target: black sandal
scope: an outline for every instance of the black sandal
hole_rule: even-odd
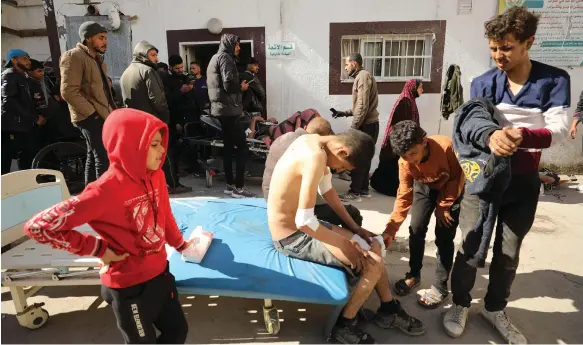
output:
[[[419,286],[421,281],[420,277],[414,277],[407,273],[405,277],[405,278],[400,280],[395,283],[395,293],[400,296],[405,296],[409,294],[413,289]],[[409,279],[414,279],[414,283],[411,287],[405,281]]]

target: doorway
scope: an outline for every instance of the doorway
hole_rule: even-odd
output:
[[[195,61],[200,64],[202,74],[206,77],[206,73],[211,57],[217,53],[219,46],[219,42],[217,41],[210,42],[206,41],[202,42],[180,42],[180,52],[184,62],[184,67],[186,72],[190,73],[190,63]],[[238,72],[243,73],[246,69],[248,59],[253,56],[253,42],[249,40],[241,40],[240,45],[241,49],[238,60],[236,60]]]

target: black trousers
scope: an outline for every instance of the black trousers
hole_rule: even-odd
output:
[[[179,163],[178,156],[179,158],[178,150],[179,152],[178,136],[175,128],[171,128],[172,124],[169,124],[169,137],[168,146],[166,154],[166,158],[162,167],[163,171],[164,171],[167,185],[170,188],[175,188],[179,186],[179,178],[178,171]]]
[[[126,344],[141,343],[184,344],[188,333],[188,325],[178,297],[174,276],[167,269],[162,274],[144,283],[126,288],[116,289],[102,286],[101,290],[102,298],[112,306],[117,322],[118,327]],[[161,334],[157,338],[155,328],[159,330]]]
[[[348,225],[343,222],[342,220],[330,206],[329,204],[321,204],[314,207],[314,213],[319,220],[325,221],[334,225],[349,229]],[[352,218],[357,224],[357,225],[362,226],[363,218],[359,210],[355,207],[351,205],[344,205],[347,211]]]
[[[521,243],[533,224],[538,202],[540,183],[538,172],[526,175],[513,176],[509,186],[504,194],[498,215],[493,248],[493,255],[489,271],[489,282],[488,289],[485,299],[485,308],[489,311],[500,311],[506,307],[511,287],[515,277],[519,261]],[[467,246],[479,246],[480,242],[469,238],[473,233],[473,229],[479,217],[479,197],[466,193],[461,204],[460,225],[463,235],[463,242],[456,256],[452,274],[452,282],[453,302],[469,308],[472,299],[470,294],[476,279],[477,269],[467,263],[468,258],[464,255],[464,251],[475,252],[478,248],[471,248]]]
[[[411,276],[419,278],[421,271],[425,248],[425,240],[428,229],[428,225],[439,200],[440,191],[431,189],[425,184],[416,181],[414,184],[414,197],[411,209],[411,221],[409,229],[409,239],[410,259],[409,263]],[[454,220],[451,226],[445,228],[436,223],[435,231],[437,252],[437,262],[433,286],[437,288],[441,293],[445,294],[448,292],[447,283],[453,263],[454,255],[454,242],[460,211],[460,198],[454,203],[450,209],[450,214]]]
[[[34,136],[32,133],[18,133],[5,131],[1,131],[1,138],[2,149],[1,156],[1,174],[3,175],[9,173],[12,165],[12,160],[18,158],[18,169],[20,170],[31,169],[33,160],[38,150]]]
[[[227,184],[232,185],[234,184],[237,188],[244,188],[244,181],[245,167],[248,154],[248,150],[245,132],[241,126],[237,117],[225,117],[223,118],[219,118],[222,126],[222,135],[224,146],[223,154],[224,168]],[[234,151],[236,155],[236,178],[233,177],[232,166],[232,158]]]
[[[356,168],[352,171],[351,178],[350,190],[353,192],[358,194],[364,192],[368,192],[369,188],[369,175],[371,164],[371,160],[367,164]],[[375,122],[373,123],[365,124],[360,127],[359,130],[370,135],[375,143],[377,142],[379,131],[379,122]]]
[[[91,115],[85,120],[75,123],[75,126],[79,128],[86,141],[87,151],[87,156],[85,170],[85,183],[86,185],[98,179],[109,167],[109,160],[102,139],[103,126],[105,121],[97,115]]]

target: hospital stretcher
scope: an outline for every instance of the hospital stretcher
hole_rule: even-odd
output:
[[[215,199],[211,200],[191,199],[172,199],[171,206],[178,225],[186,239],[197,226],[214,233],[214,239],[203,261],[199,265],[182,261],[180,254],[167,246],[168,259],[180,293],[260,299],[264,301],[263,312],[266,329],[270,334],[276,334],[280,331],[279,316],[273,300],[333,305],[334,307],[324,331],[326,338],[350,294],[345,274],[341,270],[287,257],[274,249],[267,225],[266,207],[264,199]],[[69,194],[60,172],[45,170],[28,170],[2,176],[2,246],[11,243],[13,247],[2,254],[2,285],[9,287],[20,325],[32,329],[43,327],[50,315],[41,304],[28,305],[26,300],[45,286],[100,285],[98,259],[91,257],[80,257],[28,240],[22,241],[22,227],[24,222],[37,212],[67,198]],[[38,175],[55,175],[54,182],[37,183]],[[87,224],[78,228],[79,231],[94,232]]]

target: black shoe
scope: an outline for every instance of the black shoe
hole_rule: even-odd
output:
[[[409,316],[403,308],[398,300],[394,300],[393,310],[387,311],[379,309],[374,319],[375,324],[379,327],[386,329],[395,328],[399,329],[408,335],[416,336],[424,334],[427,329],[421,321],[413,317]]]
[[[180,184],[177,184],[177,186],[173,188],[168,188],[169,195],[170,194],[178,194],[192,192],[192,187],[188,187]]]
[[[363,331],[358,325],[358,316],[352,320],[339,320],[333,328],[332,331],[330,340],[333,342],[345,344],[375,344],[375,342],[371,335]]]

